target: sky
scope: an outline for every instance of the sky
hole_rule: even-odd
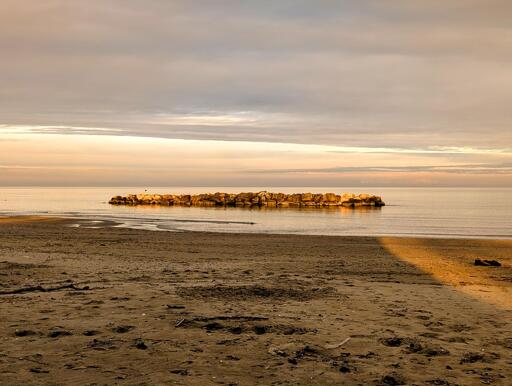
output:
[[[1,0],[0,13],[0,185],[93,186],[512,186],[512,4],[509,0],[282,0],[278,1],[210,0]]]

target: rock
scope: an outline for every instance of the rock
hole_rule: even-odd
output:
[[[290,201],[292,203],[300,203],[302,200],[302,195],[300,194],[290,194],[289,197],[288,201]]]
[[[340,372],[343,373],[347,373],[351,372],[351,369],[346,365],[342,365],[339,369]]]
[[[313,201],[313,194],[311,193],[305,193],[301,195],[302,197],[302,201],[304,202]]]
[[[146,350],[148,347],[142,339],[137,339],[135,342],[135,347],[138,349],[142,350]]]
[[[382,201],[381,197],[367,194],[361,194],[357,196],[353,194],[336,195],[335,193],[317,194],[309,193],[299,193],[289,194],[262,191],[258,192],[244,192],[236,194],[219,192],[213,193],[205,193],[193,195],[151,194],[130,194],[124,197],[118,195],[111,198],[109,203],[113,205],[152,205],[171,206],[175,205],[208,207],[219,206],[254,207],[293,207],[297,208],[306,207],[347,207],[351,208],[360,207],[380,207],[386,205]]]
[[[335,202],[339,201],[340,196],[335,195],[337,194],[331,193],[326,193],[325,196],[325,201],[330,202]]]

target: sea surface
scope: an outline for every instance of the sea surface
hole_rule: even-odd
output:
[[[367,193],[381,195],[387,206],[381,208],[363,209],[336,208],[324,209],[275,208],[257,209],[235,208],[179,207],[140,206],[114,206],[107,204],[111,196],[145,192],[145,188],[139,187],[78,188],[56,187],[1,187],[0,192],[0,215],[51,215],[93,220],[89,222],[79,221],[75,226],[96,227],[104,220],[114,220],[122,227],[167,231],[195,231],[329,235],[358,235],[381,236],[387,235],[433,237],[512,238],[512,188],[419,188],[303,187],[158,187],[147,189],[148,193],[192,194],[207,192],[237,192],[266,190],[287,193],[301,192]]]

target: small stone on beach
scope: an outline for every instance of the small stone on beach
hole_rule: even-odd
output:
[[[136,339],[135,346],[136,348],[142,350],[146,350],[148,347],[143,340],[139,339],[137,341]]]
[[[120,325],[122,326],[118,326],[112,329],[113,332],[118,333],[126,333],[134,329],[136,327],[132,326],[126,325]]]

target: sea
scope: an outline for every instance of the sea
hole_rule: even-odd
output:
[[[236,233],[263,233],[321,235],[394,236],[455,238],[479,238],[512,239],[512,188],[413,188],[379,187],[218,187],[0,187],[0,216],[39,215],[62,216],[79,220],[72,226],[99,227],[106,222],[116,222],[114,226],[159,231],[200,231]],[[114,206],[107,203],[111,196],[135,193],[188,194],[223,192],[236,193],[262,190],[287,193],[367,193],[381,196],[387,205],[381,208],[363,208],[359,209],[341,208],[244,208],[204,207]]]

